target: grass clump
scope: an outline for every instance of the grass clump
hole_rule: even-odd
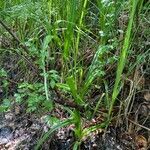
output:
[[[118,114],[114,111],[118,107],[125,101],[120,96],[125,86],[123,77],[125,73],[127,78],[132,73],[138,64],[139,66],[144,58],[146,61],[149,50],[145,50],[143,54],[135,54],[134,46],[138,32],[135,28],[140,26],[137,21],[139,16],[146,14],[148,6],[144,5],[144,1],[130,0],[126,1],[122,0],[115,1],[99,0],[95,1],[85,0],[41,0],[37,1],[31,0],[17,0],[13,1],[5,1],[1,2],[1,16],[0,23],[2,27],[0,31],[2,33],[0,47],[1,60],[0,65],[3,69],[0,72],[0,78],[2,78],[2,88],[8,92],[10,79],[13,80],[15,79],[5,75],[14,73],[17,77],[14,82],[16,90],[11,94],[16,98],[15,102],[21,104],[25,103],[25,113],[34,113],[37,115],[55,110],[58,104],[62,106],[63,111],[67,111],[68,117],[62,121],[61,118],[54,123],[49,131],[40,138],[35,149],[39,149],[42,144],[57,130],[65,126],[74,125],[74,135],[76,140],[72,146],[74,150],[79,149],[84,137],[90,133],[101,128],[107,128]],[[14,70],[8,67],[6,57],[7,53],[11,54],[12,52],[16,55],[17,61],[19,57],[18,70]],[[103,120],[85,128],[85,122],[95,119],[101,115]],[[0,107],[4,112],[10,106]],[[121,106],[118,112],[122,112]],[[128,55],[132,53],[134,57]],[[1,97],[6,97],[6,94]],[[137,61],[130,61],[133,59]]]

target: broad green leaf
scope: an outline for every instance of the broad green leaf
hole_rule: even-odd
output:
[[[73,123],[73,120],[71,119],[67,119],[61,122],[56,125],[53,126],[48,132],[44,134],[44,136],[40,138],[35,148],[35,150],[39,150],[41,145],[45,142],[47,138],[51,136],[53,132],[65,126],[69,125]]]
[[[73,77],[74,76],[71,76],[67,78],[67,83],[70,88],[70,90],[74,99],[74,101],[78,104],[83,104],[83,102],[80,96],[78,95],[76,82],[75,81]]]
[[[70,90],[74,98],[77,98],[77,86],[73,77],[73,76],[67,78],[67,83],[70,88]]]
[[[42,50],[46,50],[48,47],[48,45],[51,41],[53,37],[51,35],[47,35],[44,40],[44,41],[43,45]]]
[[[65,91],[70,91],[70,86],[69,88],[68,84],[58,83],[56,83],[56,86],[59,88],[64,90]]]

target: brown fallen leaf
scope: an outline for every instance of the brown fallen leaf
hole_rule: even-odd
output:
[[[143,89],[143,88],[145,84],[145,79],[141,72],[139,71],[141,70],[136,69],[134,75],[134,80],[136,87],[136,89],[140,90]]]
[[[148,92],[144,94],[144,98],[146,101],[150,101],[150,92]]]
[[[148,146],[146,138],[141,135],[137,135],[135,139],[135,143],[137,148],[137,150],[147,150],[147,144]]]

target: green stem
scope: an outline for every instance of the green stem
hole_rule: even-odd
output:
[[[137,0],[132,0],[129,2],[131,2],[131,6],[132,8],[131,9],[129,19],[130,17],[129,21],[125,37],[123,47],[120,55],[120,59],[118,63],[117,72],[115,83],[113,90],[112,99],[109,110],[109,118],[110,118],[114,104],[116,100],[120,90],[120,87],[119,89],[122,74],[125,64],[127,57],[127,53],[129,48],[131,35],[132,27],[135,13],[137,5]]]

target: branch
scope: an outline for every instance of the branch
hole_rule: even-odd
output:
[[[28,55],[28,48],[23,44],[21,42],[17,36],[16,37],[15,33],[13,33],[9,27],[1,20],[0,19],[0,24],[7,30],[5,31],[9,31],[8,32],[20,45],[23,50],[24,48],[24,50]],[[38,73],[38,71],[37,67],[33,65],[29,59],[29,57],[28,59],[25,55],[24,57],[27,62],[36,73]]]
[[[15,34],[16,33],[13,33],[9,27],[1,20],[0,19],[0,23],[8,32],[20,45],[25,51],[27,53],[28,53],[27,48],[26,46],[21,43],[21,42]]]

